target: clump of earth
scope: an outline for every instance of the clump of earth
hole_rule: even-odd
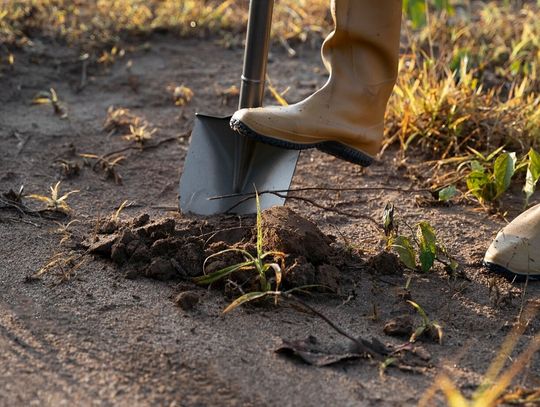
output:
[[[99,224],[94,235],[82,243],[88,253],[108,259],[128,278],[145,277],[164,281],[173,280],[190,280],[205,273],[209,273],[246,260],[241,253],[231,251],[217,255],[221,251],[233,248],[246,250],[255,256],[257,233],[254,217],[227,217],[203,219],[187,219],[178,215],[151,220],[150,215],[144,214],[128,221],[105,220]],[[283,265],[283,287],[288,288],[315,284],[322,290],[337,292],[340,285],[341,267],[345,266],[346,260],[341,249],[330,236],[326,235],[313,223],[286,207],[276,207],[262,212],[262,223],[264,251],[284,252],[284,259],[273,259]],[[236,273],[231,278],[236,286],[240,285],[246,290],[255,289],[257,277],[255,273],[249,270]]]

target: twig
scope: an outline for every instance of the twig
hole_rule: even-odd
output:
[[[311,199],[299,196],[291,195],[286,195],[280,192],[276,191],[264,191],[258,194],[262,195],[263,193],[270,194],[277,196],[284,199],[290,199],[303,201],[308,203],[320,209],[333,212],[344,216],[351,217],[368,220],[378,227],[380,227],[379,223],[373,218],[367,215],[363,215],[352,213],[347,212],[331,207],[325,206],[316,202]],[[251,194],[240,194],[236,195],[237,196],[246,196],[228,209],[225,213],[228,213],[245,202],[255,197],[255,195],[251,196]],[[227,196],[227,198],[235,196],[234,195],[230,195],[232,196]]]
[[[77,89],[77,93],[81,92],[86,86],[87,84],[87,78],[88,58],[88,54],[85,54],[81,59],[82,64],[81,71],[81,77],[79,85]]]
[[[281,296],[291,301],[298,303],[312,313],[320,318],[324,321],[337,332],[343,336],[354,342],[358,347],[358,352],[367,354],[373,357],[380,357],[384,356],[374,349],[362,340],[355,337],[344,330],[331,321],[329,318],[297,297],[287,293],[282,293]]]
[[[302,188],[297,188],[278,190],[269,190],[259,191],[257,195],[282,193],[283,194],[293,192],[325,191],[334,192],[356,192],[379,191],[392,191],[404,193],[428,193],[433,192],[429,189],[405,189],[394,187],[370,187],[348,188],[322,187],[304,187]],[[222,195],[210,197],[207,200],[214,200],[238,197],[244,197],[255,198],[255,191],[250,193],[239,193]]]
[[[13,203],[9,201],[6,201],[0,198],[0,203],[4,205],[5,208],[14,208],[19,211],[22,215],[26,214],[25,210],[22,209],[20,205]]]
[[[371,222],[379,228],[380,228],[380,224],[373,218],[367,215],[364,215],[346,212],[332,207],[325,206],[316,202],[311,199],[303,197],[298,196],[284,195],[276,193],[276,195],[282,198],[287,199],[300,200],[308,203],[320,209],[333,212],[342,215],[349,217],[354,217],[356,218],[369,220]]]
[[[30,209],[21,203],[19,203],[7,200],[0,198],[0,203],[4,205],[4,208],[13,208],[17,210],[23,215],[31,215],[39,217],[41,217],[39,211],[35,211]],[[1,206],[0,209],[2,208]]]
[[[131,145],[121,149],[104,154],[101,158],[104,159],[111,156],[130,150],[137,150],[142,151],[151,149],[156,148],[160,146],[165,143],[177,140],[181,138],[185,137],[189,134],[184,132],[184,134],[177,136],[172,137],[161,140],[160,141],[150,145],[146,145],[141,147],[139,146]]]
[[[157,205],[154,205],[150,206],[151,209],[155,209],[167,211],[172,212],[179,212],[179,208],[176,206],[169,206]]]
[[[198,235],[197,237],[203,239],[201,238],[206,238],[206,236],[210,236],[205,240],[203,247],[206,247],[208,243],[218,235],[221,233],[235,230],[239,230],[251,228],[253,226],[249,226],[245,225],[247,226],[241,226],[226,228],[216,231],[206,233]]]
[[[10,221],[23,223],[28,224],[29,224],[38,228],[41,228],[41,225],[35,223],[23,218],[18,218],[6,217],[5,219]]]
[[[28,135],[25,139],[22,138],[18,132],[14,131],[13,134],[17,139],[19,141],[17,145],[17,149],[16,156],[19,156],[32,136],[32,134]]]
[[[23,215],[27,215],[50,220],[58,219],[59,218],[52,215],[53,214],[61,214],[65,216],[67,215],[63,213],[52,209],[47,209],[33,210],[29,208],[23,204],[0,198],[0,204],[4,205],[0,207],[0,209],[13,208],[19,211]]]

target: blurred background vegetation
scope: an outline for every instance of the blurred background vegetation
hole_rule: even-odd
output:
[[[442,187],[463,182],[479,163],[489,176],[497,157],[489,154],[500,147],[516,153],[515,171],[526,168],[531,160],[531,149],[538,151],[540,138],[540,0],[471,1],[433,0],[403,0],[404,16],[399,79],[387,111],[386,146],[397,145],[404,160],[412,149],[415,157],[421,157],[423,166],[430,165],[433,185]],[[158,32],[185,37],[210,38],[227,47],[242,46],[249,0],[0,0],[0,66],[16,64],[13,53],[18,49],[31,46],[36,39],[61,42],[77,48],[97,63],[110,63],[126,42],[144,41],[145,36]],[[316,48],[332,27],[328,6],[330,0],[276,0],[272,38],[292,54],[302,42]]]

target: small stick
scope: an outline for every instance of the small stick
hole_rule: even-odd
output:
[[[379,191],[392,191],[406,193],[418,193],[433,192],[429,189],[406,189],[390,187],[371,187],[349,188],[321,187],[305,187],[301,188],[296,188],[280,190],[269,190],[259,191],[257,195],[269,194],[297,192],[319,191],[342,192],[356,192]],[[252,192],[250,193],[239,193],[222,195],[210,197],[207,200],[214,200],[238,197],[247,197],[254,198],[256,193]]]
[[[278,196],[285,199],[293,199],[304,201],[318,208],[336,213],[342,215],[349,217],[354,217],[368,220],[378,227],[380,227],[379,223],[373,218],[367,215],[363,215],[351,213],[334,208],[325,206],[318,203],[310,199],[304,197],[296,196],[292,196],[288,195],[288,196],[277,193],[274,194]]]
[[[181,138],[186,137],[188,133],[184,133],[184,134],[177,136],[164,139],[154,144],[144,146],[140,147],[141,146],[135,146],[131,145],[121,149],[104,154],[101,158],[103,159],[126,151],[135,149],[136,150],[146,150],[156,148],[165,143],[173,141],[178,140]]]
[[[18,218],[6,217],[5,219],[9,220],[10,221],[18,222],[22,223],[29,224],[38,228],[41,228],[41,225],[38,224],[30,221],[23,218]]]
[[[17,145],[17,149],[16,156],[19,156],[32,136],[31,134],[29,135],[24,139],[22,138],[18,132],[14,131],[13,134],[17,139],[19,141]]]
[[[77,93],[81,92],[86,86],[87,84],[87,74],[88,62],[88,58],[84,58],[82,59],[81,76],[80,83],[77,89]]]
[[[258,194],[262,195],[263,193],[272,194],[284,199],[293,199],[300,200],[308,203],[318,208],[340,214],[349,217],[353,217],[361,219],[365,219],[370,221],[378,227],[380,227],[379,223],[373,218],[367,215],[364,215],[349,213],[335,208],[329,207],[319,204],[311,199],[299,196],[285,195],[277,191],[264,191]],[[232,206],[225,212],[228,213],[245,202],[254,198],[256,196],[253,194],[238,194],[238,196],[248,195]],[[235,196],[236,195],[230,195],[232,196],[227,196],[227,198]],[[210,200],[213,198],[209,198]]]
[[[31,215],[35,216],[40,217],[40,212],[31,210],[21,203],[20,204],[18,203],[7,200],[0,198],[0,203],[4,205],[4,207],[9,208],[14,208],[19,211],[22,215]]]
[[[334,323],[326,316],[297,297],[287,293],[280,294],[286,299],[291,301],[296,302],[324,321],[338,333],[352,341],[358,346],[358,350],[362,353],[368,354],[373,357],[378,357],[382,356],[379,352],[372,348],[363,341],[356,338],[338,326]]]

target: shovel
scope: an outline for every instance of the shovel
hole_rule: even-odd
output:
[[[203,215],[211,215],[225,213],[248,214],[257,212],[255,199],[246,199],[246,194],[252,194],[256,191],[285,190],[289,188],[295,169],[299,152],[267,145],[250,140],[240,135],[231,129],[229,123],[231,116],[219,117],[197,114],[195,118],[190,144],[180,182],[180,208],[182,212]],[[247,36],[240,93],[239,108],[249,108],[262,106],[274,0],[250,0]],[[260,196],[261,209],[284,204],[285,198],[267,194]]]

